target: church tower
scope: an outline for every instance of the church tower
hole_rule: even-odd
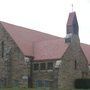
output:
[[[69,16],[66,27],[66,33],[65,42],[67,43],[71,43],[72,42],[72,38],[74,35],[77,36],[79,35],[79,28],[76,14],[75,12],[71,12],[70,14],[69,12]]]

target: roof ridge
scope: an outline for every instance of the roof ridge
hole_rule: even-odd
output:
[[[2,21],[0,21],[0,22],[2,25],[6,24],[14,26],[21,28],[25,28],[24,29],[33,31],[44,34],[52,36],[59,38],[59,36],[54,35],[47,33],[43,32],[33,29],[27,28],[29,27],[25,27],[18,25],[14,24]]]

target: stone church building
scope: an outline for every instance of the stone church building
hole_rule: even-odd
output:
[[[90,71],[89,73],[90,65],[90,54],[89,56],[90,50],[90,45],[80,43],[79,34],[79,28],[77,19],[76,14],[75,12],[70,12],[69,15],[66,27],[66,37],[64,38],[59,37],[51,35],[37,31],[14,25],[4,22],[1,21],[0,24],[0,83],[4,83],[2,84],[6,87],[12,87],[13,85],[13,83],[18,83],[20,87],[28,86],[29,87],[33,87],[35,86],[35,82],[39,80],[46,80],[51,82],[53,89],[64,90],[72,90],[76,87],[74,87],[74,83],[76,79],[80,79],[84,78],[89,79],[90,77]]]

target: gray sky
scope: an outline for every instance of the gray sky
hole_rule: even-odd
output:
[[[29,28],[43,32],[47,33],[61,37],[65,37],[66,33],[66,24],[68,17],[69,12],[71,12],[72,10],[72,3],[73,5],[73,11],[77,11],[76,12],[79,24],[79,33],[81,42],[85,43],[90,44],[90,10],[90,0],[0,0],[0,21],[3,21],[17,25]]]

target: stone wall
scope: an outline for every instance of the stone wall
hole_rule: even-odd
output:
[[[35,86],[35,81],[38,80],[42,80],[42,81],[46,80],[52,82],[48,84],[51,84],[49,85],[50,87],[53,80],[54,74],[54,68],[51,70],[47,70],[49,69],[44,70],[40,70],[40,69],[36,71],[33,71],[33,75],[34,83]],[[54,66],[54,65],[56,61],[57,60],[53,61],[55,60],[52,61],[53,62],[53,68]],[[44,63],[51,62],[51,61],[47,60],[48,61],[44,61]],[[42,62],[37,62],[40,63]]]
[[[80,46],[79,40],[76,39],[76,37],[73,37],[77,40],[72,40],[75,42],[71,42],[71,43],[68,48],[64,54],[61,59],[62,60],[61,64],[59,68],[59,72],[57,74],[56,69],[52,70],[54,71],[44,70],[33,71],[33,81],[38,80],[48,80],[53,82],[52,85],[52,90],[74,90],[74,83],[75,79],[82,78],[90,78],[90,73],[88,73],[88,64],[85,56]],[[18,81],[19,86],[23,87],[28,85],[28,78],[24,79],[25,75],[26,77],[28,76],[28,72],[27,63],[25,62],[23,53],[20,50],[14,41],[9,34],[10,33],[7,33],[4,27],[0,24],[0,80],[4,80],[2,81],[6,82],[5,85],[7,87],[11,87],[13,86],[13,82],[17,82]],[[4,42],[3,48],[4,51],[2,51],[2,42]],[[87,74],[86,76],[82,76],[83,72]],[[55,88],[56,85],[58,85],[58,89],[57,87]],[[59,78],[55,78],[56,75]],[[2,52],[3,52],[3,58],[2,56]],[[54,59],[53,62],[55,63]],[[44,61],[47,62],[49,61]],[[55,80],[56,79],[58,80]]]
[[[1,80],[5,81],[5,85],[6,87],[10,87],[13,85],[10,85],[14,83],[12,82],[16,82],[22,86],[26,84],[28,83],[26,81],[25,83],[26,79],[25,81],[21,78],[24,76],[28,76],[27,64],[26,64],[24,60],[24,56],[14,41],[11,37],[8,32],[7,33],[5,29],[0,23],[0,80]],[[3,48],[4,48],[3,51],[2,51],[2,42],[4,43]],[[2,58],[2,53],[3,52],[3,56]]]
[[[41,71],[33,72],[34,80],[39,80],[37,79],[42,80],[51,80],[52,82],[50,90],[75,90],[74,83],[75,80],[77,79],[84,78],[88,78],[88,63],[86,58],[83,52],[81,46],[80,48],[80,43],[78,37],[74,36],[76,37],[72,38],[76,40],[72,40],[75,42],[70,43],[69,46],[64,54],[61,59],[62,61],[59,67],[59,69],[57,68],[56,70],[54,67],[53,72],[47,72],[47,70]],[[85,75],[82,74],[84,73]]]
[[[64,54],[62,58],[62,62],[59,68],[58,83],[59,89],[57,90],[74,90],[75,89],[74,86],[74,81],[77,79],[82,78],[87,78],[87,76],[85,76],[83,77],[82,72],[88,73],[88,66],[87,68],[88,65],[87,60],[80,46],[79,40],[73,40],[72,44],[71,42],[68,48]],[[76,37],[73,38],[75,39],[78,37],[74,38]]]

